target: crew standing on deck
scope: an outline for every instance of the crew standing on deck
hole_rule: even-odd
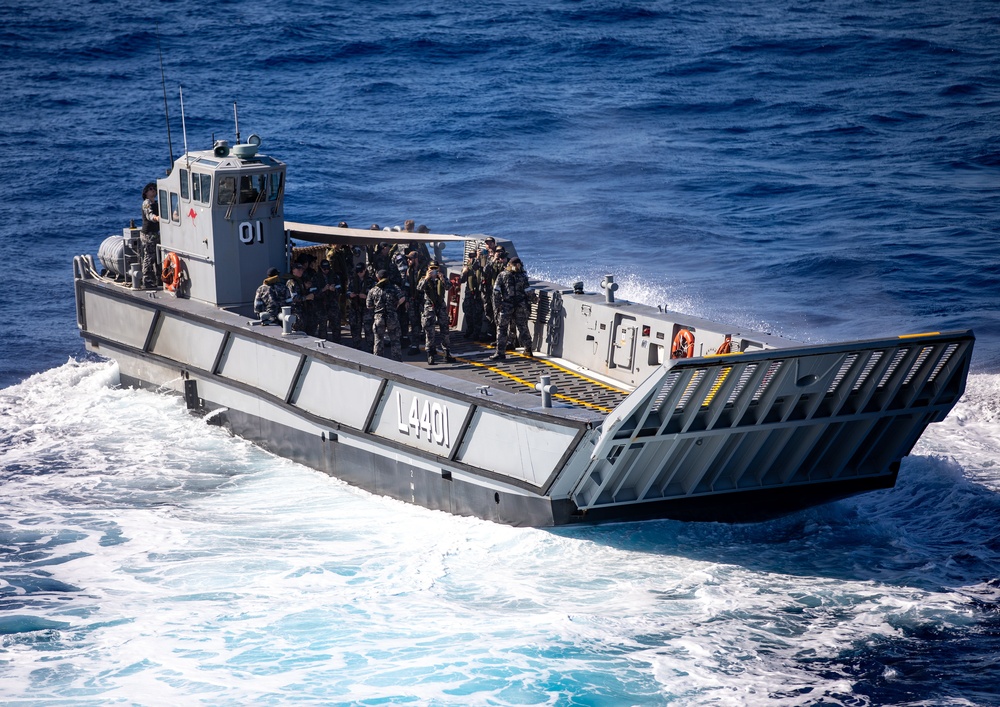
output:
[[[347,288],[348,306],[348,323],[351,334],[353,348],[370,353],[373,351],[373,312],[367,306],[367,297],[370,290],[375,284],[375,279],[368,271],[363,260],[359,260],[354,267],[354,273],[348,282]]]
[[[268,270],[262,285],[255,292],[254,310],[262,324],[277,324],[282,306],[287,305],[288,297],[288,291],[286,285],[282,281],[278,270],[273,267]]]
[[[505,270],[498,275],[495,284],[497,312],[497,343],[496,352],[489,358],[502,361],[506,359],[505,351],[507,343],[509,325],[513,321],[518,336],[525,349],[525,356],[532,357],[530,332],[528,326],[528,319],[530,308],[530,296],[527,289],[529,284],[527,275],[524,271],[520,258],[511,259]]]
[[[419,286],[423,273],[423,269],[420,265],[419,252],[412,250],[407,253],[406,258],[407,267],[403,275],[404,285],[404,293],[408,299],[407,311],[409,332],[410,332],[408,355],[415,355],[419,353],[419,335],[423,330],[422,319],[423,315],[424,295]]]
[[[314,299],[314,294],[309,292],[305,275],[306,269],[304,263],[300,261],[292,264],[292,272],[286,283],[289,295],[288,301],[291,306],[295,321],[293,325],[293,330],[305,333],[307,329],[306,312],[307,304]]]
[[[464,314],[465,330],[465,336],[471,341],[480,340],[483,336],[484,315],[482,294],[483,280],[483,274],[478,254],[474,251],[469,254],[461,274],[459,282],[466,286],[462,298],[462,306]]]
[[[354,268],[354,256],[351,247],[346,244],[338,244],[327,249],[327,258],[331,266],[331,275],[340,286],[338,298],[339,324],[347,320],[348,299],[346,295],[348,283],[353,274]],[[344,228],[346,228],[346,222],[341,222]]]
[[[483,295],[485,324],[490,341],[495,341],[497,334],[497,322],[498,316],[496,299],[494,290],[497,277],[507,266],[506,250],[501,246],[490,249],[483,271]]]
[[[323,259],[320,263],[319,276],[322,280],[316,284],[320,287],[317,291],[317,313],[318,317],[317,336],[325,339],[334,343],[341,343],[341,325],[340,304],[341,286],[339,276],[332,272],[332,267],[329,261]]]
[[[405,301],[405,297],[398,287],[389,280],[389,273],[383,268],[377,272],[378,280],[368,293],[367,300],[367,306],[373,313],[374,355],[391,358],[397,361],[402,361],[401,342],[401,333],[396,309]],[[386,357],[386,347],[391,353]]]
[[[451,363],[456,362],[450,352],[449,319],[447,296],[452,284],[447,277],[443,275],[437,263],[430,263],[427,272],[418,284],[418,288],[424,297],[424,303],[422,323],[425,335],[425,344],[428,364],[432,365],[436,364],[436,341],[440,329],[440,338],[446,362]]]
[[[159,282],[157,248],[160,242],[160,218],[158,213],[157,192],[156,182],[150,182],[143,188],[142,217],[142,223],[139,240],[142,286],[148,289],[156,288]]]
[[[368,266],[371,273],[377,279],[381,279],[377,273],[384,271],[388,279],[397,286],[401,286],[402,282],[399,272],[392,261],[391,249],[391,245],[388,241],[383,241],[373,248],[369,247],[368,258]]]

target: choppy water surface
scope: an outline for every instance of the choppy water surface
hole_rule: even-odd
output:
[[[13,0],[0,6],[0,145],[11,164],[0,210],[0,698],[10,704],[607,704],[1000,704],[1000,470],[1000,254],[999,13],[994,3],[736,3],[495,2],[226,4],[90,2],[77,9]],[[139,189],[168,165],[156,37],[163,48],[174,155],[183,150],[176,86],[184,85],[188,141],[200,150],[215,136],[233,140],[232,102],[239,101],[242,134],[260,133],[266,151],[289,164],[286,216],[302,222],[393,225],[411,217],[437,231],[491,233],[515,239],[533,275],[594,285],[608,271],[623,285],[618,295],[812,342],[973,327],[978,339],[968,393],[947,421],[931,428],[902,467],[899,486],[767,523],[740,526],[656,522],[552,531],[515,529],[436,513],[379,498],[266,454],[186,414],[177,399],[119,388],[115,366],[85,356],[76,330],[69,261],[139,216]]]
[[[3,547],[0,694],[40,704],[53,699],[101,705],[116,697],[152,704],[270,702],[464,704],[740,704],[770,701],[786,704],[993,704],[996,700],[1000,542],[998,531],[1000,376],[978,375],[951,419],[928,434],[904,466],[898,487],[767,523],[740,526],[654,522],[551,531],[516,529],[425,510],[371,495],[270,455],[187,415],[178,399],[114,387],[115,367],[109,363],[64,364],[5,390],[0,397],[5,478],[0,539]]]

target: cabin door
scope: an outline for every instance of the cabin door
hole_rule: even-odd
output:
[[[610,368],[620,367],[630,370],[632,369],[637,327],[634,318],[618,314],[615,318],[614,338],[612,342]]]

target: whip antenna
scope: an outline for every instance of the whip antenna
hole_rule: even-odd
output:
[[[165,77],[162,58],[162,52],[157,26],[156,31],[162,87],[163,87],[163,94],[169,155],[170,159],[170,166],[168,169],[168,175],[172,168],[174,161],[172,150],[172,145],[169,118],[169,113],[165,83]]]
[[[236,133],[236,144],[240,144],[240,133],[238,121],[237,102],[234,101],[234,117]]]
[[[182,123],[182,131],[183,135],[185,156],[188,165],[190,165],[190,160],[188,150],[188,146],[186,132],[185,114],[183,96],[183,87],[179,85],[180,104]]]

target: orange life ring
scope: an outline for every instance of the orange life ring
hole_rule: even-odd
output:
[[[163,263],[161,280],[163,281],[165,289],[171,292],[175,292],[183,279],[183,275],[179,258],[176,253],[170,252],[165,257]]]
[[[694,356],[694,348],[695,338],[691,331],[687,329],[680,329],[673,340],[671,358],[690,358]]]
[[[717,355],[729,354],[731,351],[732,343],[731,336],[727,335],[724,341],[718,348],[716,351]]]

